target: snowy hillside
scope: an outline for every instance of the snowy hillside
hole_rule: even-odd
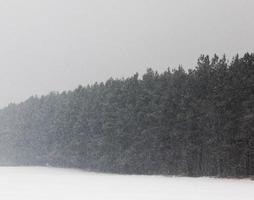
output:
[[[87,173],[81,171],[75,170],[56,169],[35,167],[35,168],[20,167],[14,168],[2,167],[0,170],[0,198],[6,200],[68,200],[130,200],[183,200],[224,200],[228,199],[233,200],[243,200],[253,199],[254,195],[254,181],[248,180],[230,180],[206,178],[190,178],[146,176],[108,175],[103,174]]]

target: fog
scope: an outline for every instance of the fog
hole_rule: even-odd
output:
[[[32,95],[46,94],[51,91],[61,91],[75,88],[80,84],[84,85],[98,81],[104,81],[110,77],[126,77],[136,72],[142,73],[149,67],[161,71],[169,67],[173,68],[181,64],[186,68],[194,67],[199,54],[226,54],[229,58],[237,53],[242,54],[248,51],[253,53],[254,43],[253,37],[254,33],[254,1],[250,0],[169,0],[109,0],[105,1],[91,0],[1,0],[0,5],[0,88],[1,93],[0,104],[0,109],[12,102],[20,102]]]

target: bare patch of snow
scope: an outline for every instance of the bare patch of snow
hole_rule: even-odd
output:
[[[244,200],[249,200],[254,198],[254,181],[248,180],[204,178],[165,177],[159,176],[151,176],[117,175],[88,173],[77,170],[72,170],[48,168],[36,167],[0,167],[0,198],[4,200],[80,200],[172,200]]]

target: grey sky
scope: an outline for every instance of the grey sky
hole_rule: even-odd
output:
[[[169,67],[175,67],[182,63],[186,69],[195,66],[197,58],[201,53],[208,54],[218,53],[220,56],[224,53],[231,56],[237,53],[253,52],[254,46],[254,0],[100,0],[13,0],[0,0],[0,88],[1,94],[0,107],[6,106],[10,102],[19,102],[34,94],[46,94],[50,91],[59,91],[72,89],[81,84],[83,85],[97,81],[103,81],[110,77],[125,77],[137,72],[143,73],[148,66],[161,71]]]

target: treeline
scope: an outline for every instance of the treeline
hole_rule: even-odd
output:
[[[254,176],[254,54],[247,54],[242,57],[236,56],[230,63],[225,58],[202,56],[198,59],[197,68],[186,71],[180,67],[174,70],[168,70],[163,73],[158,73],[150,69],[141,77],[136,74],[129,78],[123,79],[110,79],[106,82],[78,88],[73,91],[58,93],[52,93],[46,96],[39,97],[32,97],[18,105],[12,104],[0,111],[0,165],[45,165],[65,167],[72,167],[95,171],[134,174],[157,174],[195,176],[244,177]]]

